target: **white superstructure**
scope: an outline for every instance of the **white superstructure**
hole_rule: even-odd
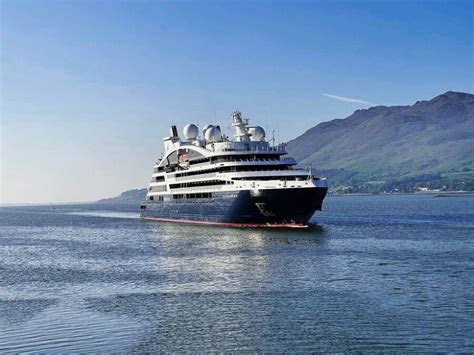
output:
[[[292,158],[286,156],[285,144],[274,146],[265,140],[265,130],[259,126],[250,126],[248,119],[242,119],[240,111],[236,111],[231,114],[232,124],[235,130],[235,140],[231,140],[221,133],[220,126],[206,125],[200,134],[197,126],[193,124],[186,125],[183,130],[183,140],[179,137],[175,125],[171,129],[171,135],[163,139],[165,149],[163,157],[156,162],[147,195],[147,201],[162,201],[185,198],[189,199],[207,197],[212,198],[212,194],[216,192],[225,192],[251,190],[252,194],[258,194],[260,190],[271,189],[304,188],[313,187],[327,187],[326,179],[315,178],[310,171],[296,168],[297,162]]]

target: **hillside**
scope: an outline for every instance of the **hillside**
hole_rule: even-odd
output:
[[[102,199],[96,202],[101,203],[115,203],[113,204],[120,203],[138,203],[146,198],[147,189],[145,188],[141,189],[135,189],[126,191],[115,197]]]
[[[449,91],[428,101],[419,101],[410,106],[379,106],[357,111],[345,119],[337,119],[319,124],[288,143],[288,152],[303,165],[312,163],[319,175],[325,175],[329,178],[332,190],[338,192],[377,192],[416,191],[417,187],[425,186],[433,189],[462,190],[474,190],[474,95]]]

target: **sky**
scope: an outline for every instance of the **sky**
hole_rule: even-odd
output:
[[[162,150],[162,138],[167,135],[171,124],[177,124],[180,131],[186,123],[229,125],[230,113],[237,108],[255,124],[260,124],[283,143],[294,138],[320,122],[348,116],[355,110],[376,105],[403,105],[430,98],[450,90],[474,93],[474,46],[473,3],[468,1],[187,1],[0,0],[0,203],[52,203],[95,200],[116,195],[128,189],[146,187],[150,180],[154,162]]]

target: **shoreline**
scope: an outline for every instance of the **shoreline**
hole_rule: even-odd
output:
[[[430,191],[428,192],[421,192],[409,193],[410,192],[393,193],[328,193],[326,197],[362,196],[379,196],[402,195],[433,196],[431,197],[451,197],[474,196],[474,191]],[[107,206],[107,205],[124,204],[138,204],[142,201],[122,201],[92,201],[70,202],[44,203],[14,203],[0,204],[0,208],[17,207],[42,206],[53,206],[76,205],[93,204]]]
[[[424,196],[424,195],[436,197],[439,196],[445,197],[468,196],[474,196],[474,191],[429,191],[427,192],[412,192],[414,193],[406,192],[380,193],[328,193],[327,197],[328,196],[334,197],[351,196],[376,196],[397,195],[413,195]]]

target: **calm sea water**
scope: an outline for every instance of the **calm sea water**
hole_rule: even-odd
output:
[[[306,230],[263,230],[192,226],[140,221],[134,206],[80,205],[76,206],[0,208],[0,352],[74,352],[229,351],[305,352],[313,350],[326,352],[347,351],[474,351],[474,197],[439,198],[407,195],[403,196],[327,197],[324,213],[315,214],[313,226]]]

